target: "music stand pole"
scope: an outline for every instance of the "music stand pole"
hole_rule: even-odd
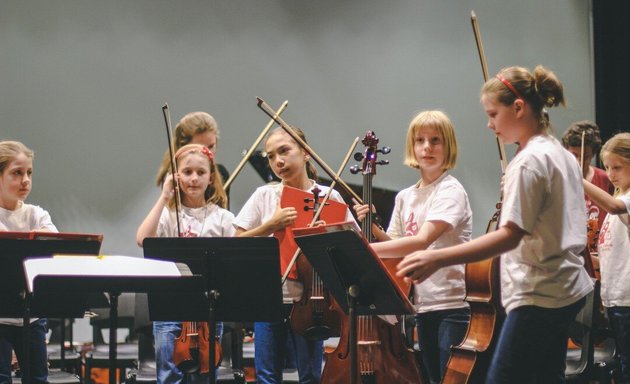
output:
[[[220,295],[218,290],[212,290],[206,294],[208,299],[209,307],[208,315],[209,341],[209,384],[216,384],[216,371],[215,366],[216,352],[215,348],[216,330],[216,321],[215,306],[216,302]]]
[[[350,354],[350,384],[357,384],[358,380],[357,359],[358,350],[357,343],[357,330],[356,321],[357,317],[356,312],[356,305],[360,290],[357,285],[353,285],[348,288],[347,296],[349,309],[348,313],[349,317],[349,332]]]
[[[117,345],[117,331],[118,323],[117,325],[118,309],[118,300],[120,293],[118,292],[109,292],[110,299],[109,318],[110,327],[109,332],[109,384],[116,384],[116,373]]]
[[[30,319],[31,315],[30,308],[30,295],[24,291],[23,293],[24,299],[23,327],[22,332],[23,330],[23,357],[24,367],[21,367],[22,373],[22,379],[24,383],[29,383],[31,378],[30,365]]]

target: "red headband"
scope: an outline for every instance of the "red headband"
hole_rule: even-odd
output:
[[[503,77],[499,75],[496,75],[496,78],[502,82],[518,99],[524,100],[524,99],[514,86],[506,79]]]
[[[214,162],[214,156],[212,152],[206,147],[201,145],[197,146],[196,145],[194,146],[189,148],[181,152],[176,154],[175,157],[176,160],[180,158],[186,154],[190,153],[194,151],[198,151],[209,159],[210,163],[213,164]]]

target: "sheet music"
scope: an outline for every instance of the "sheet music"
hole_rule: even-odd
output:
[[[182,276],[175,262],[124,256],[104,256],[82,255],[58,255],[47,258],[25,259],[24,266],[29,292],[32,292],[34,278],[38,275],[62,275],[85,276],[130,276],[147,277]]]

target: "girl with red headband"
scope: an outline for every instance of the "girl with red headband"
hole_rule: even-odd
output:
[[[574,158],[551,133],[544,108],[564,104],[563,86],[554,74],[540,65],[533,72],[521,67],[511,67],[501,70],[498,75],[485,83],[481,92],[481,103],[489,118],[488,127],[506,143],[519,143],[519,150],[507,168],[504,181],[504,195],[499,226],[497,230],[466,243],[451,247],[410,253],[399,265],[398,274],[418,282],[426,279],[442,267],[501,256],[501,296],[507,315],[502,328],[487,377],[487,383],[538,382],[563,383],[569,325],[585,302],[584,297],[593,290],[593,284],[586,272],[580,254],[586,245],[586,210],[583,201],[582,174]]]
[[[182,205],[179,218],[181,233],[179,233],[175,213],[175,197],[172,174],[167,174],[162,185],[162,193],[138,229],[136,236],[137,243],[141,246],[145,237],[226,237],[233,236],[235,231],[232,223],[235,216],[226,209],[227,198],[223,189],[221,177],[216,174],[213,153],[205,146],[197,144],[189,144],[180,148],[175,155],[177,167],[177,177]],[[173,362],[173,354],[175,339],[181,334],[181,322],[153,322],[156,356],[157,383],[173,384],[203,382],[207,381],[207,375],[187,374],[181,371]],[[222,331],[222,324],[217,324],[217,334],[219,338]]]

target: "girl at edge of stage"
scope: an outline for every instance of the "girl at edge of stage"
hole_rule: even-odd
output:
[[[466,243],[446,248],[413,252],[398,265],[398,274],[417,282],[423,281],[439,269],[445,266],[478,261],[502,255],[501,266],[501,296],[507,315],[502,327],[488,372],[487,383],[528,382],[563,383],[567,347],[568,327],[585,302],[585,296],[593,290],[593,284],[583,266],[583,260],[580,254],[586,243],[586,210],[583,201],[582,174],[574,158],[549,132],[549,121],[544,117],[543,108],[565,104],[562,84],[552,72],[538,65],[532,73],[527,69],[520,67],[505,68],[483,85],[480,102],[489,118],[488,127],[506,143],[518,143],[520,148],[506,170],[501,216],[498,229]]]
[[[182,204],[180,215],[181,237],[228,237],[234,235],[233,221],[234,215],[224,208],[227,204],[227,198],[224,192],[221,178],[217,176],[214,164],[214,155],[207,147],[197,144],[188,144],[180,148],[175,155],[178,168],[177,178],[180,189]],[[158,384],[199,383],[207,381],[207,375],[185,374],[173,363],[174,340],[181,334],[182,322],[154,322],[153,329],[155,340],[157,378]],[[178,237],[177,222],[175,215],[175,196],[171,174],[167,174],[162,185],[162,193],[138,229],[136,239],[140,247],[145,237]],[[217,338],[221,338],[222,324],[217,323]],[[215,347],[212,342],[209,347]]]
[[[48,212],[38,206],[23,202],[31,192],[34,152],[18,141],[1,141],[0,146],[0,231],[31,231],[35,230],[57,232]],[[14,350],[19,364],[23,359],[23,320],[15,318],[2,318],[0,322],[0,383],[10,383],[11,379],[12,350]],[[46,319],[31,319],[30,330],[30,374],[33,383],[47,383],[48,374],[46,340],[47,326]]]
[[[630,276],[630,226],[630,133],[626,132],[616,135],[607,141],[603,147],[600,155],[607,174],[616,189],[614,197],[609,195],[598,187],[587,180],[583,181],[585,191],[592,200],[607,212],[606,216],[599,235],[598,251],[600,263],[601,279],[601,293],[602,303],[606,307],[609,321],[613,332],[621,367],[621,382],[630,383],[630,286],[627,281]]]
[[[455,167],[458,149],[453,125],[447,115],[440,111],[422,111],[411,120],[407,133],[404,165],[419,170],[420,180],[397,194],[391,220],[386,233],[373,224],[373,233],[379,242],[371,245],[380,258],[400,258],[416,250],[441,248],[470,241],[472,229],[472,213],[466,192],[458,180],[449,174],[448,170]],[[413,291],[414,305],[417,312],[415,318],[424,366],[431,383],[439,383],[443,377],[450,354],[450,345],[458,345],[466,334],[470,313],[465,299],[465,268],[460,263],[438,271],[425,281],[414,285]],[[367,205],[355,205],[358,219],[362,221],[367,212]]]
[[[235,219],[237,236],[272,236],[275,232],[293,224],[297,217],[296,207],[280,207],[280,199],[284,185],[310,192],[315,186],[316,173],[309,156],[290,135],[281,128],[277,128],[268,135],[265,142],[265,148],[272,171],[281,179],[281,183],[264,185],[258,188],[247,201]],[[254,340],[255,346],[255,366],[258,384],[282,383],[282,373],[287,352],[294,350],[300,384],[309,384],[320,383],[323,354],[323,343],[319,341],[308,341],[291,329],[287,320],[279,322],[255,322]],[[302,295],[303,287],[298,281],[288,279],[282,289],[287,317],[293,302],[299,301]],[[343,202],[338,192],[332,191],[331,199]],[[327,193],[329,187],[317,185],[323,195]],[[297,128],[292,129],[305,141],[304,133]],[[354,220],[350,211],[346,211],[346,221]]]

